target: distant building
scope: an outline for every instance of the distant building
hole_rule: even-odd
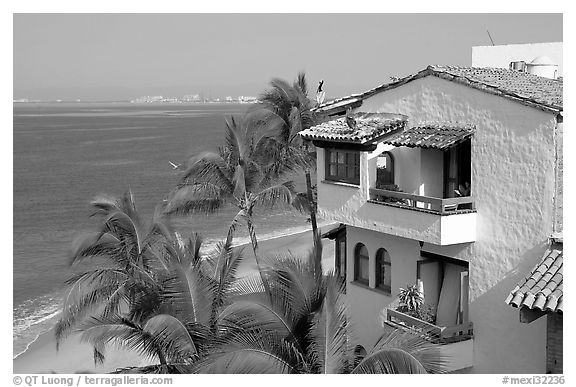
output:
[[[238,102],[243,103],[255,103],[258,101],[256,97],[250,96],[239,96],[238,98]]]
[[[192,95],[184,95],[182,99],[183,102],[201,102],[201,98],[199,94],[194,94]]]
[[[130,101],[132,102],[130,103],[156,103],[165,101],[163,96],[142,96],[144,97],[140,97]]]
[[[552,72],[556,69],[555,77],[563,77],[563,42],[550,42],[548,43],[539,43],[517,44],[489,46],[478,46],[472,47],[472,67],[485,67],[510,68],[511,63],[516,63],[516,69],[522,69],[536,75],[547,76],[542,73],[543,69]]]

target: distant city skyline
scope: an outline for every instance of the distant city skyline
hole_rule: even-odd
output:
[[[46,100],[129,100],[146,95],[181,96],[189,94],[201,94],[212,98],[244,95],[257,96],[275,76],[292,82],[299,71],[306,71],[311,95],[320,79],[325,79],[324,88],[329,98],[362,91],[388,81],[390,76],[404,76],[422,69],[430,64],[471,65],[471,46],[491,45],[487,30],[496,44],[562,41],[562,14],[201,14],[14,14],[14,84],[13,97]]]

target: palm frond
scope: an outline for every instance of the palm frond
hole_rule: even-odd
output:
[[[429,341],[429,333],[425,327],[420,328],[421,332],[419,334],[414,331],[405,331],[401,329],[395,329],[391,327],[385,326],[383,335],[379,339],[373,348],[373,352],[378,350],[391,348],[400,349],[409,353],[420,362],[423,367],[429,372],[434,373],[441,373],[446,372],[447,364],[449,359],[441,352],[439,344],[435,344]]]
[[[229,118],[231,119],[226,119],[226,135],[225,146],[226,150],[230,153],[232,160],[229,160],[233,163],[237,163],[242,164],[244,159],[246,155],[246,147],[245,138],[243,138],[242,127],[243,122],[239,122],[233,117]]]
[[[150,336],[155,341],[167,358],[177,360],[188,362],[194,359],[199,355],[193,339],[186,327],[181,321],[173,316],[166,314],[160,314],[149,319],[143,327],[142,331]]]
[[[350,367],[351,363],[350,352],[350,341],[347,317],[345,304],[342,299],[341,287],[337,278],[331,276],[328,281],[326,296],[323,303],[321,313],[316,315],[313,327],[310,332],[310,338],[311,344],[309,350],[313,359],[315,359],[315,365],[318,371],[323,374],[342,373],[347,371]]]
[[[190,262],[182,261],[179,259],[172,259],[169,268],[170,272],[163,284],[164,293],[164,298],[178,316],[184,321],[190,321],[200,323],[208,324],[210,317],[210,308],[213,290],[213,284]],[[181,259],[186,256],[180,256]]]
[[[187,215],[193,213],[200,213],[207,214],[212,213],[221,208],[224,203],[226,198],[223,191],[218,187],[209,183],[187,185],[179,188],[175,191],[170,199],[168,204],[165,208],[165,213],[169,215]]]
[[[413,356],[409,353],[401,349],[393,348],[388,349],[383,349],[367,356],[359,363],[351,373],[358,374],[358,373],[367,374],[427,374],[426,370],[420,362]]]
[[[298,73],[296,81],[295,81],[293,86],[294,88],[298,88],[303,95],[306,96],[308,92],[307,83],[306,79],[305,72],[302,71]]]
[[[211,152],[203,152],[190,158],[187,163],[187,167],[181,176],[179,186],[199,184],[206,184],[214,186],[222,191],[231,192],[233,188],[231,181],[230,166],[229,160],[227,160],[228,155]]]
[[[69,251],[69,265],[71,266],[78,263],[84,259],[90,257],[116,257],[118,250],[119,239],[108,233],[95,232],[80,234],[73,240],[71,248]],[[117,257],[122,259],[126,257]],[[124,266],[125,262],[121,265]]]
[[[300,373],[304,365],[300,354],[289,342],[279,339],[277,335],[265,333],[242,332],[224,341],[210,351],[209,355],[194,366],[194,373],[220,374],[224,373],[245,374],[263,374]]]
[[[293,202],[293,195],[295,194],[294,185],[293,181],[289,181],[281,184],[269,187],[262,190],[255,196],[254,201],[256,205],[266,208],[271,208],[275,207],[280,203],[287,205]]]
[[[128,348],[137,352],[143,357],[151,360],[156,358],[159,354],[160,349],[155,341],[151,336],[144,333],[142,328],[128,320],[118,316],[112,316],[107,318],[103,318],[93,317],[81,324],[78,331],[81,333],[80,339],[98,349],[111,345],[117,348]]]

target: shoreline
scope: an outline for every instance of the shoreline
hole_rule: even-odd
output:
[[[72,335],[62,344],[59,351],[56,350],[53,328],[46,331],[41,333],[27,345],[25,350],[13,357],[13,373],[108,373],[120,368],[131,366],[142,366],[148,364],[148,361],[135,352],[119,349],[110,348],[107,352],[106,361],[101,365],[94,365],[91,346],[80,341],[79,335]],[[289,252],[296,255],[304,254],[310,250],[312,246],[311,229],[303,230],[259,240],[259,254],[270,255]],[[255,259],[251,252],[250,242],[243,242],[233,246],[235,250],[247,247],[244,258],[238,269],[238,276],[241,277],[252,274],[256,269]],[[325,268],[333,268],[334,245],[332,241],[323,240],[323,255],[322,259]],[[321,232],[331,228],[335,223],[321,223]]]
[[[32,321],[23,332],[26,336],[20,337],[18,341],[13,341],[13,348],[18,348],[18,352],[13,354],[13,361],[27,351],[32,344],[42,335],[50,331],[53,324],[48,325],[49,322],[57,317],[60,312],[61,302],[57,301],[55,305],[55,311],[51,311],[49,314]],[[295,235],[310,231],[310,224],[305,225],[290,227],[276,231],[261,235],[258,240],[260,245],[266,241]],[[249,237],[236,237],[232,248],[240,248],[247,247],[245,253],[250,260],[251,252],[250,241]],[[208,239],[203,241],[202,252],[207,252],[216,247],[216,245],[223,241],[220,239]],[[319,229],[330,227],[334,223],[327,221],[319,222]],[[54,296],[56,292],[50,292],[48,296]],[[35,301],[45,297],[45,295],[34,299]],[[15,327],[12,331],[15,332]]]

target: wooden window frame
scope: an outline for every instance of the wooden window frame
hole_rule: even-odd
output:
[[[436,262],[440,264],[440,272],[441,274],[438,279],[439,283],[438,284],[439,288],[442,288],[443,276],[445,269],[445,264],[447,263],[465,268],[468,276],[468,291],[469,293],[469,282],[470,264],[469,262],[441,255],[425,251],[421,251],[419,256],[425,259],[417,260],[417,280],[421,279],[421,265],[424,265],[428,263]],[[466,300],[460,302],[466,304],[465,311],[460,318],[465,322],[469,321],[470,315],[470,297],[468,292],[465,294]],[[461,298],[463,295],[461,292]]]
[[[335,255],[336,260],[335,265],[335,272],[338,277],[346,281],[346,264],[347,266],[346,258],[346,232],[344,231],[339,233],[335,240],[335,244],[336,248]],[[340,246],[342,242],[344,245],[344,256],[342,256]],[[343,268],[343,270],[340,269]]]
[[[395,159],[393,154],[389,151],[386,151],[381,153],[378,157],[385,157],[386,155],[389,157],[390,165],[390,176],[391,182],[381,182],[377,181],[377,183],[381,183],[382,186],[387,186],[394,185],[395,183]]]
[[[391,294],[391,279],[392,275],[391,266],[391,260],[390,256],[388,252],[385,248],[379,248],[376,253],[375,258],[375,287],[388,293]],[[390,274],[390,284],[388,285],[384,284],[384,280],[382,277],[381,267],[385,265],[385,273],[387,269]],[[388,256],[388,260],[385,260],[386,256]]]
[[[345,150],[333,148],[327,148],[325,151],[325,180],[330,181],[341,182],[356,185],[360,185],[360,152],[358,151]],[[338,162],[338,154],[342,154],[344,157],[344,162]],[[331,174],[330,170],[332,165],[336,167],[336,174]],[[331,156],[334,152],[336,155],[336,162],[331,161]],[[352,171],[353,177],[349,177],[350,170]],[[345,170],[344,174],[340,173]]]
[[[369,265],[369,253],[367,247],[362,243],[357,243],[354,250],[354,281],[358,282],[362,284],[369,285],[369,278],[370,274]],[[364,247],[367,253],[365,257],[362,257],[362,259],[366,259],[366,264],[368,267],[368,278],[360,278],[360,261],[361,257],[360,254],[360,250]]]

